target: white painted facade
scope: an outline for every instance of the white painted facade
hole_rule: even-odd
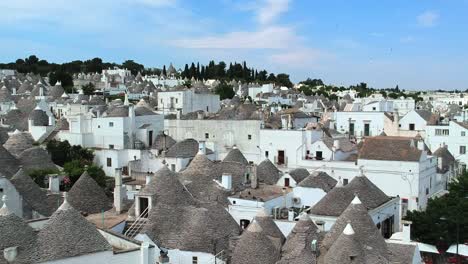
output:
[[[158,113],[170,114],[169,113],[175,114],[179,111],[184,114],[201,110],[210,113],[215,113],[219,111],[220,107],[220,99],[219,95],[210,93],[197,93],[190,89],[179,91],[173,91],[159,92],[157,96],[158,96]]]
[[[230,150],[235,146],[242,152],[248,161],[260,162],[263,158],[259,149],[260,133],[260,128],[263,121],[257,120],[208,120],[204,119],[184,120],[177,119],[173,120],[165,119],[165,129],[171,137],[178,141],[180,141],[188,138],[192,138],[198,141],[205,141],[208,148],[212,149],[215,153],[215,158],[221,160],[225,157]]]
[[[273,93],[274,88],[273,84],[263,84],[262,86],[250,87],[248,89],[248,96],[249,96],[255,101],[259,100],[260,99],[259,94],[264,93]]]
[[[402,130],[412,131],[416,131],[420,133],[424,133],[427,123],[427,121],[420,116],[415,110],[411,110],[404,116],[399,120],[399,129]],[[423,136],[425,135],[420,135]]]
[[[454,157],[454,158],[460,162],[462,166],[465,165],[465,169],[468,162],[468,156],[466,151],[468,147],[468,129],[457,123],[451,120],[448,125],[436,125],[426,126],[425,130],[426,134],[425,137],[425,141],[428,146],[433,152],[445,144],[450,152]]]
[[[360,138],[366,136],[377,136],[381,134],[385,129],[385,119],[388,119],[383,112],[335,112],[333,118],[336,122],[336,130],[341,133],[348,133],[349,135],[351,129],[351,135]]]

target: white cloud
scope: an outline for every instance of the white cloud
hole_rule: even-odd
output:
[[[440,18],[440,16],[437,12],[433,11],[427,11],[417,16],[417,21],[418,25],[425,27],[431,27],[435,26]]]
[[[264,0],[259,3],[259,7],[257,11],[257,18],[258,22],[262,25],[266,25],[270,24],[280,15],[288,10],[289,6],[289,0]]]
[[[274,26],[251,32],[247,31],[241,31],[231,32],[220,35],[195,38],[182,39],[173,41],[172,44],[178,47],[196,49],[284,49],[288,47],[293,43],[297,42],[300,38],[295,33],[293,29],[289,27]]]

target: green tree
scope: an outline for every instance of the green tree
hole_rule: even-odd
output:
[[[47,175],[52,174],[57,174],[60,172],[56,169],[34,169],[36,170],[31,170],[27,172],[29,176],[33,179],[36,184],[43,188],[47,187],[45,181]]]
[[[127,69],[130,70],[133,75],[137,75],[138,72],[142,72],[144,70],[144,66],[141,64],[137,63],[132,60],[126,60],[126,61],[122,63],[122,67]]]
[[[289,75],[284,73],[281,73],[276,76],[276,83],[281,86],[284,86],[290,88],[293,86],[292,82],[290,80]]]
[[[79,178],[82,175],[86,168],[89,175],[102,187],[106,187],[106,176],[104,171],[99,167],[95,165],[88,162],[78,160],[74,160],[64,164],[63,168],[68,177],[69,181],[66,187],[70,189],[73,185]]]
[[[405,219],[413,222],[411,230],[411,236],[413,240],[431,244],[442,245],[450,245],[456,243],[457,230],[457,225],[459,225],[459,239],[460,243],[468,240],[468,172],[466,171],[450,183],[448,188],[449,193],[443,196],[434,198],[429,200],[425,211],[414,211],[408,212]]]
[[[51,85],[54,85],[58,82],[56,81],[60,81],[62,86],[67,92],[71,92],[74,85],[72,75],[68,73],[61,70],[59,71],[58,71],[50,73],[49,77],[49,81]]]
[[[93,83],[89,83],[87,84],[82,86],[83,93],[86,95],[93,95],[95,92],[95,87]]]
[[[92,163],[94,156],[92,150],[87,149],[80,146],[71,146],[68,141],[52,140],[48,142],[46,147],[54,163],[60,166],[64,166],[64,164],[71,161],[76,160],[88,163]]]
[[[227,99],[231,99],[233,98],[235,94],[234,90],[232,86],[223,81],[215,88],[215,93],[219,95],[221,100]]]

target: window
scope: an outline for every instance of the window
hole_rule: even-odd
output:
[[[438,136],[448,136],[449,134],[449,129],[436,129],[435,131],[435,135]]]
[[[290,179],[289,178],[285,178],[284,181],[284,185],[285,187],[289,187],[290,185]]]
[[[112,167],[112,159],[111,158],[107,158],[107,167]]]
[[[178,98],[177,99],[176,97],[175,102],[178,103]]]
[[[269,151],[265,151],[265,157],[268,158],[269,156]]]
[[[365,123],[364,126],[364,136],[370,136],[370,125],[369,123]]]
[[[414,129],[415,131],[415,124],[411,123],[409,125],[409,130],[413,131]]]
[[[429,195],[429,188],[426,188],[426,195]]]
[[[249,141],[250,139],[251,141],[252,137],[249,133],[248,138]]]
[[[205,139],[209,139],[209,133],[205,133]]]
[[[100,125],[98,125],[98,128],[100,128]]]
[[[192,259],[192,264],[198,264],[198,257],[197,256],[193,256]]]
[[[354,128],[354,123],[350,123],[349,126],[349,134],[350,136],[354,136],[354,131],[355,133]]]
[[[343,178],[343,186],[346,186],[349,182],[350,181],[346,178]]]
[[[114,145],[112,144],[110,144],[109,147],[109,149],[114,149]]]
[[[463,137],[466,135],[465,131],[462,131],[461,134],[462,138]]]
[[[376,107],[373,107],[372,110],[375,111],[376,111]]]
[[[459,150],[459,154],[466,154],[466,146],[460,146]]]
[[[109,127],[114,127],[114,123],[113,122],[109,122]]]
[[[175,164],[171,164],[171,169],[174,173],[176,169],[176,168]]]

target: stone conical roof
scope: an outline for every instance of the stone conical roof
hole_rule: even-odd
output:
[[[8,133],[6,128],[2,127],[0,127],[0,145],[3,145],[8,139],[9,138]]]
[[[260,226],[263,230],[266,235],[276,238],[280,239],[281,243],[284,243],[285,239],[284,235],[283,234],[278,227],[274,222],[272,218],[264,209],[260,209],[256,216],[255,215],[255,220]]]
[[[280,177],[278,168],[268,159],[264,159],[257,167],[257,176],[259,181],[264,183],[267,184],[272,185],[276,184]]]
[[[388,263],[388,250],[385,241],[369,215],[367,209],[356,196],[348,207],[336,221],[330,230],[325,236],[322,242],[321,249],[321,253],[323,254],[328,251],[345,229],[348,223],[352,225],[355,235],[355,239],[359,242],[364,253],[365,259],[371,261],[366,263]]]
[[[33,147],[34,140],[29,132],[21,132],[17,130],[12,134],[10,135],[9,139],[5,142],[4,147],[12,154],[17,157],[25,150],[30,148]]]
[[[163,166],[160,170],[157,171],[150,181],[139,193],[143,195],[149,195],[153,197],[155,203],[160,203],[170,205],[184,205],[193,204],[194,201],[191,195],[186,189],[179,181],[176,174],[167,168],[167,166]]]
[[[49,118],[46,112],[41,109],[37,107],[37,108],[32,111],[29,116],[29,120],[31,120],[34,126],[48,126],[49,124]]]
[[[317,240],[318,241],[321,235],[317,227],[308,215],[304,213],[296,224],[291,232],[288,236],[284,245],[282,249],[282,254],[283,258],[288,259],[295,259],[304,253],[310,256],[311,250],[310,246],[313,240]]]
[[[225,162],[237,162],[246,165],[248,165],[248,161],[247,160],[239,149],[235,148],[233,148],[226,156],[223,160]]]
[[[165,135],[163,133],[159,133],[156,137],[153,145],[152,148],[161,151],[166,150],[166,151],[173,146],[176,142],[171,136]]]
[[[53,163],[49,154],[46,150],[39,146],[35,146],[25,150],[20,154],[18,158],[21,164],[26,170],[43,169],[57,169],[57,166]]]
[[[12,100],[11,94],[9,90],[4,86],[0,88],[0,102],[11,102]]]
[[[70,204],[77,210],[81,212],[85,212],[89,214],[99,213],[103,211],[106,211],[112,208],[112,204],[111,200],[107,197],[104,191],[89,174],[85,171],[71,189],[68,193],[67,199]]]
[[[263,230],[259,224],[255,221],[253,221],[239,238],[232,254],[232,264],[247,264],[251,263],[262,264],[268,264],[275,263],[279,260],[280,254],[280,245],[274,242],[264,234]]]
[[[53,214],[43,229],[39,232],[37,242],[37,261],[42,262],[56,260],[105,251],[111,251],[112,247],[98,231],[94,225],[89,222],[77,211],[70,206],[65,199],[61,207]]]
[[[52,208],[49,206],[46,192],[42,190],[22,168],[11,178],[11,182],[15,187],[15,188],[22,197],[25,202],[29,205],[29,207],[43,216],[50,216],[52,213]]]
[[[297,168],[295,169],[290,171],[289,173],[294,180],[298,183],[299,183],[310,175],[310,174],[307,169],[303,168]]]
[[[19,161],[7,150],[1,145],[0,146],[0,165],[1,163],[0,170],[0,175],[4,175],[5,177],[9,178],[17,172],[20,165]]]
[[[351,225],[347,224],[345,228],[324,257],[325,263],[330,264],[350,264],[371,263],[365,261],[364,253],[359,242],[356,238],[355,233]]]
[[[336,186],[337,182],[335,179],[330,176],[325,172],[314,172],[298,184],[299,187],[315,188],[319,188],[326,192],[328,192]]]

